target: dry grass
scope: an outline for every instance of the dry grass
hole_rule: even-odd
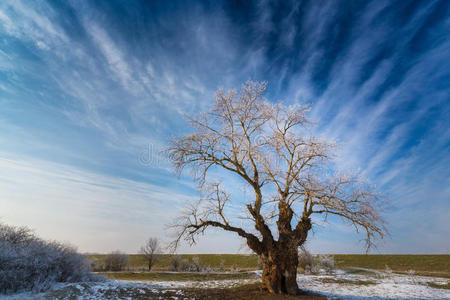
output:
[[[258,259],[256,255],[223,254],[182,254],[180,258],[186,259],[192,263],[194,257],[198,257],[201,266],[219,269],[223,260],[224,266],[226,270],[231,270],[235,264],[241,270],[253,270],[258,268]],[[147,265],[143,256],[139,254],[131,254],[129,257],[129,261],[128,268],[131,270],[146,270]],[[170,262],[173,255],[161,255],[161,259],[154,265],[153,270],[170,270]],[[92,254],[87,257],[92,260],[96,268],[100,268],[102,265],[106,255],[102,254]]]
[[[385,270],[387,265],[392,271],[397,273],[408,274],[409,270],[414,270],[416,275],[450,278],[450,255],[333,255],[335,260],[335,264],[338,269],[365,268],[379,270]]]
[[[99,275],[104,275],[110,279],[120,280],[143,281],[198,281],[221,280],[231,280],[252,279],[256,279],[259,277],[255,274],[246,272],[230,273],[209,273],[187,272],[100,272]]]
[[[444,289],[450,290],[450,283],[442,284],[435,283],[433,282],[429,282],[428,285],[429,286],[433,288]]]
[[[340,269],[363,268],[379,270],[384,270],[387,266],[395,272],[400,273],[407,274],[409,270],[414,270],[416,275],[443,277],[450,278],[450,255],[330,255],[334,257],[336,267]],[[254,270],[258,269],[258,260],[256,255],[222,254],[200,254],[196,255],[180,255],[191,262],[193,257],[199,257],[201,266],[219,269],[222,260],[226,270],[231,270],[234,264],[241,270]],[[128,270],[146,270],[146,264],[142,255],[135,254],[130,256]],[[170,266],[171,255],[163,255],[161,260],[155,265],[154,270],[169,270]],[[88,257],[92,260],[97,267],[102,265],[105,255],[89,255]]]
[[[341,284],[360,285],[366,285],[364,286],[376,284],[376,282],[375,281],[367,280],[356,280],[344,279],[330,278],[326,277],[328,278],[318,278],[317,281],[319,281],[323,283],[336,283]]]

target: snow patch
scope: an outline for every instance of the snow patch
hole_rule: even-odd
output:
[[[428,283],[447,284],[450,280],[443,278],[437,278],[417,276],[412,276],[396,274],[385,274],[381,276],[378,272],[373,275],[357,275],[343,274],[339,272],[335,275],[331,276],[317,275],[298,275],[298,281],[300,288],[321,294],[331,298],[348,299],[356,300],[357,299],[437,299],[450,299],[450,290],[438,289],[428,286]]]
[[[306,290],[324,295],[332,299],[338,298],[355,300],[360,299],[368,300],[383,299],[450,299],[450,290],[432,288],[427,284],[432,283],[445,285],[449,283],[450,279],[373,272],[365,274],[350,274],[340,271],[333,275],[308,275],[298,274],[299,287]],[[152,298],[164,295],[173,299],[183,299],[183,288],[198,288],[202,289],[213,288],[229,288],[245,284],[258,282],[260,279],[251,279],[239,280],[230,280],[192,281],[122,281],[110,280],[102,282],[72,283],[58,283],[46,292],[35,294],[29,292],[11,295],[0,296],[0,300],[39,299],[66,299],[70,298],[95,300],[108,298],[121,299]]]

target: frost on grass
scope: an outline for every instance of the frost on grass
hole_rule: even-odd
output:
[[[45,241],[39,238],[29,229],[25,227],[17,227],[5,225],[0,223],[0,293],[7,294],[25,291],[39,292],[47,290],[56,282],[77,282],[98,280],[99,278],[90,272],[90,263],[80,254],[72,246],[56,242],[51,242]]]
[[[105,281],[103,282],[66,283],[60,283],[53,285],[51,289],[41,293],[35,293],[27,292],[6,296],[0,297],[3,300],[9,300],[30,299],[34,300],[57,299],[131,299],[152,299],[156,296],[162,295],[166,293],[172,293],[175,295],[175,291],[165,291],[159,290],[160,286],[133,282]]]
[[[2,300],[9,300],[30,299],[34,300],[47,299],[90,299],[94,300],[99,299],[183,299],[184,292],[183,289],[190,288],[206,289],[211,288],[230,288],[245,284],[254,283],[256,280],[218,280],[198,282],[196,281],[187,281],[183,282],[177,281],[155,282],[145,282],[123,281],[108,280],[103,282],[67,283],[60,283],[55,285],[48,291],[36,294],[28,292],[1,297]]]
[[[407,275],[403,275],[383,272],[373,272],[367,271],[366,274],[348,274],[340,272],[334,276],[324,275],[307,276],[303,275],[298,275],[298,280],[299,286],[303,289],[322,294],[332,299],[397,299],[450,299],[450,291],[445,289],[433,288],[431,283],[444,285],[448,284],[449,280],[444,278],[437,278]]]
[[[303,289],[322,294],[332,299],[372,299],[450,299],[450,291],[431,287],[429,283],[442,284],[448,284],[450,280],[443,278],[438,278],[381,273],[368,271],[363,274],[351,274],[339,271],[332,275],[298,275],[299,286]],[[121,281],[110,280],[102,282],[68,283],[55,284],[50,290],[40,294],[25,293],[7,296],[0,299],[5,300],[28,299],[148,299],[183,299],[187,289],[231,288],[247,284],[258,282],[258,279],[238,279],[234,280],[181,281]],[[255,271],[254,274],[260,274],[260,271]]]
[[[51,290],[39,297],[35,297],[34,299],[67,299],[76,295],[78,299],[158,299],[161,295],[165,299],[174,299],[183,295],[183,291],[164,287],[158,284],[143,283],[123,281],[108,281],[104,282],[75,284],[61,284],[60,286],[56,286]]]

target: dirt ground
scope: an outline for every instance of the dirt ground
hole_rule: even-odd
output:
[[[260,284],[249,284],[231,288],[176,288],[160,289],[150,286],[146,287],[145,285],[139,286],[128,285],[120,286],[90,286],[87,284],[76,284],[74,285],[67,285],[55,290],[51,290],[43,295],[32,295],[19,294],[15,297],[7,298],[8,300],[37,299],[83,299],[126,299],[147,300],[152,299],[165,300],[169,300],[177,299],[181,300],[188,299],[204,300],[208,299],[231,300],[276,300],[280,299],[301,300],[323,300],[328,299],[323,296],[311,293],[296,296],[278,295],[271,295],[262,289]]]
[[[201,300],[210,299],[217,299],[232,300],[236,299],[249,300],[259,299],[264,300],[289,299],[308,300],[323,300],[328,298],[320,295],[310,293],[306,293],[302,295],[295,296],[279,295],[271,295],[264,291],[259,284],[252,284],[230,289],[224,288],[198,289],[187,289],[183,291],[184,297],[188,298],[192,298]]]

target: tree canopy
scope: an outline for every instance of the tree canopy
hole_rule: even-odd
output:
[[[287,106],[277,103],[272,103],[263,98],[263,94],[266,88],[266,83],[248,81],[238,94],[235,90],[226,91],[219,89],[212,110],[189,118],[190,123],[194,130],[191,134],[173,139],[168,150],[169,156],[179,173],[187,166],[193,171],[194,179],[201,185],[205,196],[197,202],[188,204],[183,213],[173,226],[178,231],[174,246],[182,239],[195,244],[197,236],[211,226],[234,232],[247,241],[247,245],[256,253],[263,256],[282,246],[296,249],[304,243],[311,228],[311,216],[322,215],[325,219],[330,215],[335,215],[352,224],[357,231],[362,230],[365,234],[365,241],[368,248],[372,245],[375,238],[383,238],[386,232],[383,221],[379,214],[380,197],[373,186],[355,175],[347,175],[336,172],[330,165],[335,144],[309,135],[307,128],[314,124],[306,117],[310,107],[296,104]],[[231,202],[230,195],[219,182],[212,182],[208,176],[213,168],[218,168],[233,174],[239,178],[253,191],[253,195],[242,204],[254,226],[254,230],[232,223],[233,216],[226,215],[226,209]]]

